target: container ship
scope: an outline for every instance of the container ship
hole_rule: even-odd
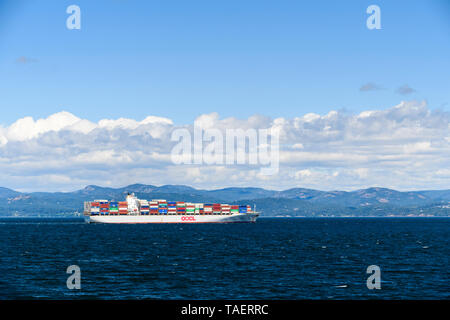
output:
[[[192,203],[179,201],[151,200],[151,201],[139,199],[133,194],[128,194],[125,201],[121,201],[95,200],[91,202],[84,202],[84,215],[87,222],[102,223],[130,223],[134,224],[141,223],[224,223],[255,222],[259,214],[256,210],[247,205],[232,205],[216,203],[207,204],[201,203]]]

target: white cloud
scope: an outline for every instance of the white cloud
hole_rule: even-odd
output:
[[[406,144],[404,147],[405,154],[406,153],[415,153],[432,151],[431,143],[428,141],[424,141],[426,142],[421,142]]]
[[[103,128],[111,130],[118,128],[127,129],[135,129],[143,125],[151,124],[156,125],[161,124],[170,125],[174,124],[171,119],[153,116],[148,116],[143,120],[139,122],[133,119],[121,118],[115,120],[107,119],[100,120],[98,123],[98,128]]]
[[[19,141],[23,141],[38,137],[41,134],[51,131],[58,131],[62,129],[72,127],[72,130],[77,131],[77,126],[73,126],[81,120],[77,117],[70,113],[63,111],[52,115],[45,119],[39,119],[35,121],[32,117],[26,117],[18,120],[9,127],[7,128],[6,135],[6,140]]]
[[[354,171],[360,179],[361,178],[367,178],[369,175],[369,170],[366,168],[356,168],[358,169],[354,169]]]
[[[140,121],[132,119],[103,119],[96,123],[63,111],[43,119],[23,118],[6,127],[0,127],[0,179],[2,186],[31,190],[71,190],[90,184],[120,186],[133,183],[162,184],[184,184],[205,188],[236,186],[256,186],[279,189],[294,187],[309,187],[327,190],[334,189],[353,189],[377,185],[405,190],[450,188],[447,169],[450,165],[450,113],[431,111],[424,102],[411,101],[383,110],[370,110],[355,114],[332,111],[324,115],[311,113],[293,118],[270,118],[256,115],[246,119],[227,118],[221,119],[218,113],[200,115],[194,122],[202,127],[223,130],[228,128],[257,129],[278,128],[280,132],[280,169],[278,175],[266,176],[260,174],[260,167],[252,165],[173,165],[170,153],[174,144],[170,139],[173,130],[182,127],[192,131],[193,124],[175,125],[170,119],[150,116]]]
[[[298,179],[307,178],[305,177],[310,177],[312,174],[310,170],[306,169],[302,170],[300,170],[295,173],[295,177]]]
[[[296,143],[292,145],[292,149],[303,149],[304,147],[302,143]]]
[[[96,129],[101,129],[112,130],[116,129],[133,130],[147,125],[151,126],[146,131],[153,136],[160,136],[160,126],[174,125],[170,119],[160,117],[150,116],[139,122],[135,120],[122,118],[114,120],[106,119],[100,120],[97,124],[87,120],[81,119],[66,111],[62,111],[49,116],[48,118],[35,120],[31,117],[25,117],[18,120],[6,128],[0,128],[0,144],[5,144],[9,141],[25,141],[37,138],[48,132],[59,132],[63,131],[78,132],[87,134]]]

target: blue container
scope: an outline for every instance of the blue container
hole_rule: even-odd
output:
[[[247,213],[247,207],[245,204],[244,206],[240,205],[239,208],[239,213]]]

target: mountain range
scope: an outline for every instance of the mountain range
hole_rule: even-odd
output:
[[[135,184],[120,188],[112,188],[90,185],[80,190],[69,192],[38,192],[24,193],[0,187],[0,216],[72,216],[83,211],[83,202],[96,199],[123,200],[126,194],[133,192],[141,199],[164,199],[178,201],[239,204],[249,204],[256,207],[262,216],[304,216],[308,217],[329,216],[450,216],[450,190],[407,191],[403,192],[385,188],[376,187],[352,191],[323,191],[301,188],[295,188],[282,191],[269,190],[261,188],[254,188],[238,187],[213,190],[203,190],[181,185],[170,185],[158,186],[139,184]]]

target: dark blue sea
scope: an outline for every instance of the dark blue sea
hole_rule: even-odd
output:
[[[0,299],[450,299],[450,218],[261,218],[254,224],[172,224],[122,225],[88,224],[76,219],[0,219]],[[81,290],[69,290],[66,285],[68,265],[78,265],[81,270]],[[370,264],[381,268],[381,290],[369,290],[365,284],[369,275],[365,271]]]

